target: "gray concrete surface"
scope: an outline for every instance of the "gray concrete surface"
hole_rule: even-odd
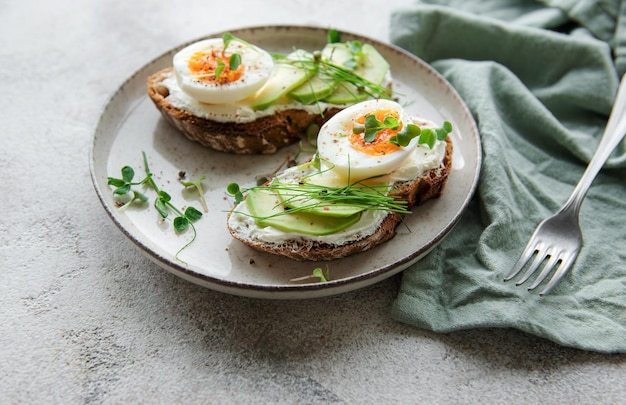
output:
[[[28,0],[0,3],[0,79],[2,83],[0,153],[1,192],[0,241],[2,281],[0,285],[0,404],[62,403],[308,403],[570,403],[626,403],[626,371],[624,355],[604,355],[565,348],[513,330],[475,330],[439,335],[394,322],[389,312],[398,288],[398,276],[369,288],[329,298],[306,301],[272,301],[241,298],[207,290],[177,278],[152,264],[112,224],[97,200],[89,177],[88,154],[96,121],[107,98],[137,68],[175,45],[214,31],[261,24],[311,24],[335,27],[387,40],[389,10],[403,2],[314,1],[232,2],[199,1],[175,2],[141,0],[85,2]]]

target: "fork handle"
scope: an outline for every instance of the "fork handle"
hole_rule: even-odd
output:
[[[568,200],[564,205],[561,211],[572,209],[577,213],[586,194],[594,179],[612,152],[626,134],[626,74],[622,79],[618,89],[617,95],[604,133],[596,150],[589,164]]]

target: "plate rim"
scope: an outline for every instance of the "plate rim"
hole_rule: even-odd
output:
[[[345,30],[337,30],[340,34],[369,41],[375,46],[382,45],[409,58],[414,59],[446,86],[469,121],[475,135],[472,139],[476,145],[476,167],[469,190],[453,217],[424,245],[409,255],[372,270],[352,276],[321,283],[308,283],[288,285],[277,285],[239,282],[198,273],[185,266],[170,260],[152,249],[144,242],[133,236],[117,217],[107,202],[103,193],[98,184],[95,165],[95,151],[98,133],[106,114],[107,110],[133,80],[152,65],[156,64],[167,55],[192,43],[228,32],[237,32],[259,30],[307,30],[313,32],[327,32],[329,27],[306,25],[267,24],[246,26],[206,34],[179,44],[161,53],[138,68],[121,83],[107,98],[100,110],[97,121],[92,130],[92,139],[88,153],[90,174],[92,184],[100,202],[109,217],[122,233],[127,238],[146,256],[155,264],[179,277],[196,284],[215,290],[235,295],[259,298],[279,298],[295,299],[328,296],[359,289],[397,274],[418,261],[444,239],[447,234],[456,226],[477,191],[482,164],[482,150],[479,131],[475,119],[464,100],[447,79],[421,58],[395,45],[357,33]],[[348,290],[342,289],[349,285],[356,286]]]

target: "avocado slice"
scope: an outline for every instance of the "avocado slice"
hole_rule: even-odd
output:
[[[305,105],[313,104],[331,95],[334,91],[336,86],[336,82],[330,78],[318,73],[310,78],[297,88],[288,94],[289,97]]]
[[[301,211],[293,213],[285,213],[285,209],[281,202],[280,197],[269,189],[253,189],[248,194],[245,201],[257,224],[262,227],[271,226],[277,229],[287,232],[294,232],[317,236],[332,234],[347,228],[357,222],[361,216],[360,212],[347,217],[337,217],[323,216]]]
[[[364,63],[356,68],[354,73],[375,84],[381,84],[390,67],[388,63],[384,58],[374,47],[369,44],[363,44],[361,51],[365,54]],[[361,92],[357,87],[350,83],[339,83],[334,92],[323,101],[333,104],[345,104],[354,103],[365,100],[369,97],[367,93]]]
[[[331,95],[337,86],[337,82],[322,71],[318,72],[288,94],[289,97],[305,105],[316,103]],[[352,58],[352,54],[346,43],[332,43],[325,46],[321,53],[321,58],[337,65],[342,66],[348,60]]]
[[[263,110],[274,104],[277,100],[302,84],[316,72],[308,70],[291,64],[279,62],[275,64],[269,77],[265,83],[253,96],[252,108],[256,110]],[[296,50],[288,55],[286,59],[297,60],[312,60],[312,53],[302,50]]]

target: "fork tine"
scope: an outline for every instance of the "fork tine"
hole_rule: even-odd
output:
[[[517,275],[522,269],[528,261],[537,250],[535,242],[533,238],[531,239],[523,251],[520,257],[513,267],[511,271],[505,276],[504,281],[508,281]]]
[[[538,243],[535,249],[537,253],[534,259],[524,274],[515,284],[519,286],[528,280],[530,276],[534,273],[544,260],[545,260],[546,256],[543,252],[543,243]]]
[[[571,254],[567,257],[562,259],[562,261],[560,265],[546,287],[540,292],[540,295],[544,295],[549,293],[567,273],[573,265],[577,257],[579,249],[577,251]]]
[[[538,286],[551,272],[557,265],[558,261],[560,260],[559,256],[553,248],[544,255],[549,258],[547,262],[541,272],[536,278],[532,284],[528,288],[528,290],[532,290]]]

